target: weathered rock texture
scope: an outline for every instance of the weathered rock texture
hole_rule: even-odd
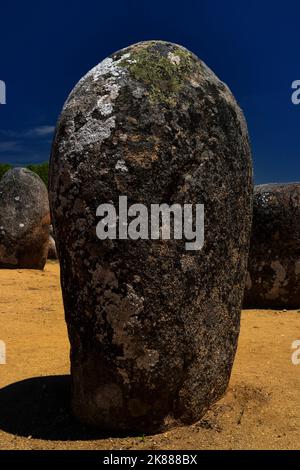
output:
[[[253,223],[244,303],[245,307],[294,308],[300,308],[300,183],[293,183],[289,184],[263,184],[255,187],[253,210]]]
[[[0,267],[5,268],[24,268],[43,269],[47,258],[50,217],[47,188],[39,176],[27,169],[23,168],[14,168],[5,173],[0,183]]]
[[[72,407],[81,421],[113,430],[134,430],[142,432],[164,429],[178,423],[190,423],[200,418],[210,404],[220,397],[226,389],[236,349],[247,259],[251,213],[252,189],[252,167],[246,125],[242,114],[229,90],[198,58],[182,47],[169,43],[153,41],[137,44],[115,53],[91,70],[78,84],[66,102],[57,127],[50,165],[50,202],[58,252],[60,258],[63,295],[70,340],[73,389]],[[112,201],[117,208],[119,195],[127,195],[129,204],[142,203],[149,208],[151,203],[203,203],[205,207],[205,243],[202,251],[186,251],[184,240],[114,240],[100,241],[96,236],[96,209],[99,204]]]
[[[56,247],[56,242],[55,244],[53,229],[52,225],[50,225],[49,240],[49,246],[48,255],[48,259],[52,259],[54,260],[58,259]]]
[[[49,239],[49,243],[48,258],[51,259],[57,259],[57,255],[56,246],[55,242],[52,236],[50,234]]]

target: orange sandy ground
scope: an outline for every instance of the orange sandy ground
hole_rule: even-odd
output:
[[[93,432],[82,427],[73,420],[68,412],[69,370],[69,351],[59,283],[59,266],[57,262],[48,262],[44,272],[32,270],[0,270],[0,339],[7,343],[7,365],[0,365],[0,449],[221,449],[300,449],[300,367],[291,363],[291,343],[300,336],[300,311],[287,311],[250,310],[242,312],[242,323],[238,351],[229,388],[224,398],[214,405],[201,421],[191,426],[181,427],[159,435],[114,437]]]

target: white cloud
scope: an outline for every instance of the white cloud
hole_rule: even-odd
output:
[[[33,128],[25,132],[24,135],[30,137],[44,137],[53,134],[55,127],[50,125],[43,125],[45,126],[41,126]]]
[[[0,128],[0,134],[10,138],[15,138],[19,139],[26,138],[42,138],[47,137],[52,135],[55,129],[55,126],[49,125],[42,125],[44,126],[39,126],[26,130],[18,132],[9,130],[1,130]]]

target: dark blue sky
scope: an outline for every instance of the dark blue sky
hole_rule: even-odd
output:
[[[224,81],[228,84],[243,109],[247,119],[252,145],[256,183],[275,181],[300,181],[300,105],[296,106],[291,103],[291,83],[300,78],[299,52],[300,20],[300,1],[286,1],[275,4],[256,0],[230,0],[140,1],[65,1],[61,0],[16,2],[12,0],[1,4],[0,42],[1,46],[0,67],[0,80],[5,81],[7,89],[7,105],[0,105],[0,161],[20,165],[43,161],[49,158],[53,129],[64,101],[75,84],[88,70],[114,51],[141,40],[160,39],[179,43],[196,53]]]

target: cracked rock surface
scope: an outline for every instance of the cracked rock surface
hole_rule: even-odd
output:
[[[20,268],[43,269],[47,259],[50,217],[47,188],[39,176],[27,169],[23,168],[14,168],[5,173],[0,182],[0,267],[5,268]]]
[[[290,308],[300,308],[300,183],[278,184],[259,185],[255,187],[253,206],[253,223],[244,303],[245,307]]]
[[[71,346],[72,400],[73,412],[82,422],[113,431],[151,432],[198,420],[210,405],[223,394],[227,386],[236,350],[249,242],[252,206],[252,168],[247,129],[242,113],[230,91],[197,57],[181,46],[159,41],[151,41],[133,45],[114,54],[100,63],[78,82],[65,104],[57,126],[50,164],[50,203],[56,243],[61,266],[61,278],[65,312]],[[100,203],[113,203],[117,209],[120,195],[128,196],[128,204],[143,203],[149,209],[151,204],[205,204],[205,241],[202,250],[186,252],[184,240],[99,240],[96,235],[96,210]]]

